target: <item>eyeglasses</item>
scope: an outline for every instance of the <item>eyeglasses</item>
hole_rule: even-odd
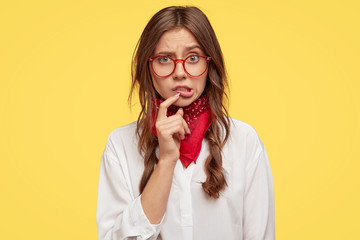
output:
[[[160,77],[167,77],[174,73],[177,63],[181,62],[186,73],[192,77],[198,77],[202,75],[206,72],[211,57],[202,56],[198,55],[191,55],[184,59],[174,59],[170,57],[166,56],[158,56],[150,57],[148,60],[150,64],[152,70],[154,74]]]

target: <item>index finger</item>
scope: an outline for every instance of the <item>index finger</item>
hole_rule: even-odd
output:
[[[180,95],[180,93],[177,93],[177,94],[171,97],[170,97],[160,104],[159,109],[158,115],[158,119],[162,119],[167,117],[167,108],[171,106],[175,101],[177,101]]]

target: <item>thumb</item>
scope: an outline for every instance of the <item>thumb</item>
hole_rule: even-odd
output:
[[[182,108],[179,108],[177,112],[175,113],[178,114],[179,114],[183,117],[184,112]]]

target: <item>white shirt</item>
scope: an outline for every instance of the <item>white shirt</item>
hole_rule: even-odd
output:
[[[275,239],[274,196],[273,178],[266,150],[253,127],[246,123],[238,120],[232,119],[230,126],[230,136],[222,151],[223,165],[225,170],[228,187],[223,191],[218,199],[207,198],[200,183],[206,181],[206,175],[202,167],[209,152],[207,140],[203,139],[201,151],[196,163],[192,163],[185,169],[179,159],[176,165],[166,211],[160,224],[156,225],[151,224],[144,213],[141,204],[139,190],[139,184],[144,168],[143,160],[137,149],[136,122],[127,125],[116,129],[110,133],[101,159],[98,192],[96,220],[98,229],[99,240],[142,239],[187,240],[251,240]]]

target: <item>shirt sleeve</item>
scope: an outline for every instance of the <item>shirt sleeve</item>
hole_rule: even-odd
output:
[[[256,239],[269,240],[275,240],[275,223],[274,200],[274,187],[272,174],[268,157],[266,150],[260,139],[258,139],[260,147],[257,150],[253,161],[250,161],[246,169],[244,204],[244,217],[243,221],[244,233],[244,240]]]
[[[121,165],[112,145],[109,137],[105,149],[101,158],[99,178],[98,193],[96,215],[96,220],[98,231],[98,240],[110,240],[157,239],[164,217],[159,224],[151,224],[144,213],[141,203],[141,195],[135,198],[132,195],[129,188],[129,184],[127,184],[125,174],[127,167]]]

